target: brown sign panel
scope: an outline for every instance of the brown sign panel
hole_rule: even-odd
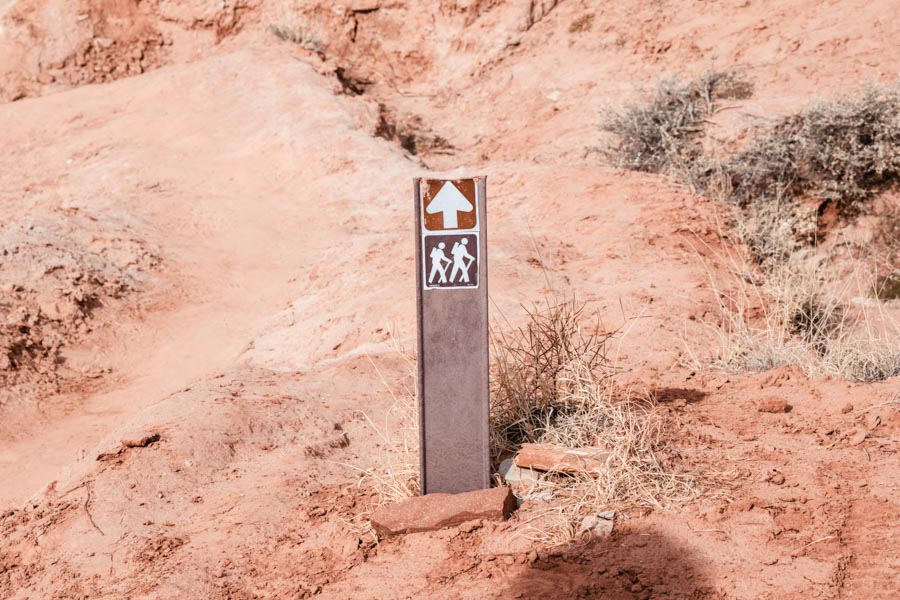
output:
[[[484,177],[449,181],[417,179],[414,186],[416,223],[418,331],[418,379],[421,479],[423,493],[457,493],[490,487],[489,427],[487,268],[485,213],[486,181]],[[427,208],[446,188],[448,182],[473,206],[469,212],[460,199],[448,200],[432,213]],[[456,225],[450,232],[442,228],[446,225],[442,212],[455,206],[461,208],[455,213]],[[437,214],[439,219],[433,230],[429,225],[428,214]]]
[[[423,187],[422,216],[425,230],[434,232],[460,230],[474,230],[477,226],[477,191],[474,179],[458,179],[456,180],[428,180]]]
[[[447,235],[423,235],[424,289],[442,288],[447,289],[473,287],[478,287],[479,267],[478,259],[479,253],[478,232]]]

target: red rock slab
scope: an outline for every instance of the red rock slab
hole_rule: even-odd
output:
[[[609,453],[596,448],[572,448],[543,444],[523,444],[514,461],[518,467],[544,471],[552,471],[571,475],[582,474],[597,474],[606,468]]]
[[[370,521],[377,534],[384,537],[394,535],[437,530],[477,519],[492,520],[505,520],[515,508],[516,502],[510,487],[499,487],[456,494],[437,493],[414,497],[395,504],[380,507],[373,514]]]

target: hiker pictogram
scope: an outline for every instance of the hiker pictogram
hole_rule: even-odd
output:
[[[478,238],[476,233],[436,235],[424,235],[424,272],[426,289],[443,288],[454,288],[477,287],[478,283]]]
[[[432,180],[426,187],[423,202],[424,206],[423,223],[426,231],[463,230],[475,229],[477,225],[476,192],[474,182],[470,180],[456,180],[450,181]]]
[[[455,243],[451,252],[453,256],[453,269],[450,278],[451,282],[455,281],[458,273],[460,282],[469,282],[468,270],[476,259],[467,252],[466,247],[468,244],[468,238],[463,237],[460,241]]]
[[[432,249],[430,253],[430,257],[432,266],[428,279],[428,284],[433,284],[435,276],[439,275],[438,283],[447,283],[446,271],[446,267],[450,265],[452,261],[444,254],[445,243],[441,242],[437,247]]]

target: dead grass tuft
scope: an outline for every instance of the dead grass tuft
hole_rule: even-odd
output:
[[[382,447],[386,450],[384,460],[359,471],[358,486],[370,486],[376,495],[378,506],[397,502],[420,494],[419,463],[418,405],[416,394],[416,373],[415,358],[403,350],[393,337],[396,352],[409,364],[408,374],[398,386],[390,384],[373,361],[369,359],[380,380],[393,399],[392,406],[378,423],[366,412],[360,411],[361,415],[382,442]]]
[[[866,271],[870,264],[862,260],[848,267],[846,258],[817,255],[809,250],[793,254],[785,262],[772,266],[765,276],[757,264],[748,264],[738,252],[726,250],[725,255],[717,257],[717,262],[728,267],[731,286],[720,285],[710,273],[711,286],[719,304],[719,320],[710,324],[718,340],[712,365],[731,371],[763,371],[782,365],[798,365],[809,377],[838,376],[857,381],[872,381],[899,375],[898,360],[900,356],[900,327],[885,310],[875,291],[869,287],[873,279],[872,273]],[[693,368],[705,366],[689,348]]]
[[[542,502],[519,533],[546,545],[569,543],[583,532],[580,528],[585,517],[599,515],[610,510],[661,507],[671,502],[682,502],[697,496],[706,484],[697,476],[666,462],[661,456],[665,422],[657,410],[655,401],[652,397],[615,389],[606,379],[598,380],[584,363],[572,362],[560,377],[561,387],[560,394],[571,410],[547,427],[537,442],[576,447],[597,447],[608,453],[606,468],[595,477],[548,473],[527,491],[525,498],[540,497]]]
[[[278,0],[265,6],[262,18],[267,27],[268,31],[282,41],[290,42],[298,45],[309,51],[322,55],[325,45],[318,31],[321,31],[313,19],[296,0]]]

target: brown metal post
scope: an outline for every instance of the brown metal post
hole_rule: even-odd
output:
[[[418,340],[418,385],[421,485],[423,493],[457,493],[490,487],[489,440],[489,385],[486,211],[486,177],[470,179],[444,180],[416,179],[414,183],[416,226],[416,261]]]

